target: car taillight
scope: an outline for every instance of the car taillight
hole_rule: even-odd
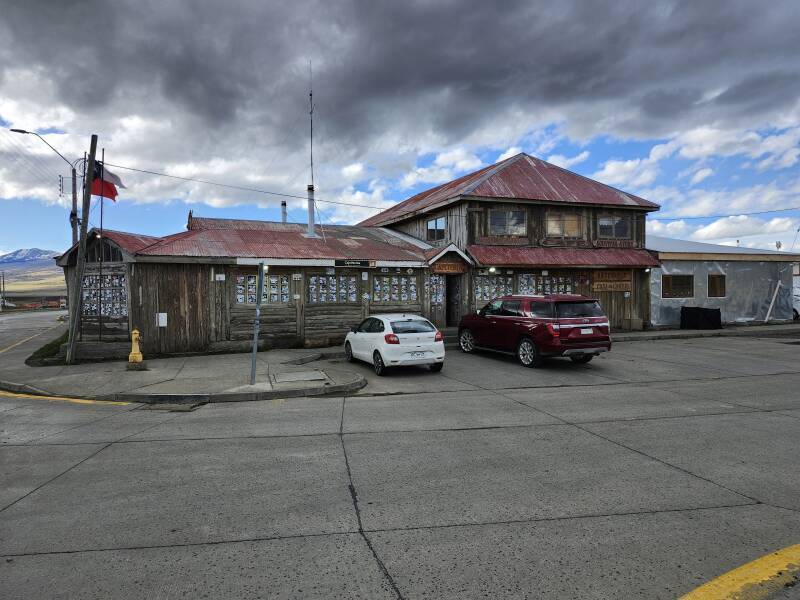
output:
[[[548,331],[551,335],[553,337],[560,337],[560,325],[558,324],[548,323],[547,322],[546,327]]]
[[[401,342],[400,341],[397,335],[393,333],[389,333],[384,336],[385,342],[388,344],[398,344]]]
[[[435,342],[442,342],[443,340],[443,334],[441,331],[437,331],[435,335]]]

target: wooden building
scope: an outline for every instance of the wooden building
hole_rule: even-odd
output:
[[[143,351],[149,355],[246,349],[252,335],[259,262],[267,266],[262,304],[261,337],[266,347],[323,346],[341,342],[349,328],[368,314],[387,312],[423,313],[441,327],[457,324],[461,316],[504,294],[580,293],[600,298],[614,329],[639,329],[649,320],[649,269],[659,262],[645,250],[645,216],[659,206],[529,156],[521,154],[415,196],[355,226],[315,226],[310,237],[306,225],[246,220],[197,218],[190,213],[186,231],[160,238],[114,231],[91,232],[83,281],[81,339],[85,341],[126,341],[134,327],[141,332]],[[77,250],[75,246],[58,259],[71,286]]]
[[[425,241],[440,250],[440,263],[430,264],[431,273],[441,276],[444,312],[431,314],[439,325],[456,325],[463,314],[481,307],[495,296],[512,293],[530,294],[577,293],[599,298],[615,329],[641,329],[649,320],[649,269],[659,264],[645,249],[645,214],[658,209],[658,205],[525,154],[520,154],[419,194],[361,223],[365,226],[391,228]]]
[[[394,312],[429,313],[430,294],[425,253],[431,246],[390,230],[352,226],[316,226],[316,237],[306,237],[306,225],[257,221],[195,218],[190,214],[186,232],[159,238],[105,230],[102,239],[95,229],[90,233],[83,287],[81,341],[125,342],[134,328],[141,332],[143,353],[151,355],[196,352],[246,350],[252,337],[257,295],[258,264],[266,264],[260,334],[264,347],[325,346],[341,342],[349,328],[369,313]],[[75,247],[57,259],[72,283],[77,251]]]

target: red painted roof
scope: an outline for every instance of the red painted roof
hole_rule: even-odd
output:
[[[430,207],[455,201],[457,197],[473,197],[554,202],[636,208],[648,210],[657,210],[659,205],[536,158],[522,153],[416,195],[360,223],[369,226],[382,225],[401,220]]]
[[[318,238],[305,238],[306,226],[301,224],[241,220],[193,218],[189,222],[190,230],[166,237],[142,251],[140,255],[155,256],[215,257],[303,259],[351,259],[397,261],[425,261],[424,250],[381,229],[355,226],[329,225],[315,228]]]
[[[586,249],[529,247],[509,246],[493,246],[473,245],[466,248],[468,252],[480,265],[555,267],[555,266],[572,267],[656,267],[660,264],[650,253],[642,249],[598,248]]]

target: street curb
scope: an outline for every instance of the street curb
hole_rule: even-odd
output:
[[[0,390],[34,396],[45,396],[75,399],[82,399],[149,404],[184,404],[188,403],[197,404],[229,402],[241,402],[271,400],[304,397],[318,397],[344,394],[358,391],[367,385],[367,380],[361,374],[355,374],[355,378],[351,382],[307,388],[300,388],[254,392],[245,392],[210,394],[148,394],[124,393],[76,396],[71,394],[58,394],[21,384],[0,380]]]
[[[800,331],[772,331],[758,328],[760,329],[730,330],[712,330],[700,332],[674,333],[667,332],[661,333],[654,332],[646,335],[632,335],[620,334],[616,336],[612,333],[611,339],[613,343],[679,339],[687,339],[717,337],[763,337],[767,338],[800,336]]]

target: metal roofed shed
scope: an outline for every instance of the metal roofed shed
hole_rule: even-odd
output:
[[[719,309],[722,323],[743,324],[769,321],[791,321],[794,316],[792,305],[792,266],[800,260],[800,254],[704,243],[651,236],[647,236],[646,248],[659,259],[661,266],[650,271],[650,323],[655,328],[676,327],[681,323],[681,307]]]

